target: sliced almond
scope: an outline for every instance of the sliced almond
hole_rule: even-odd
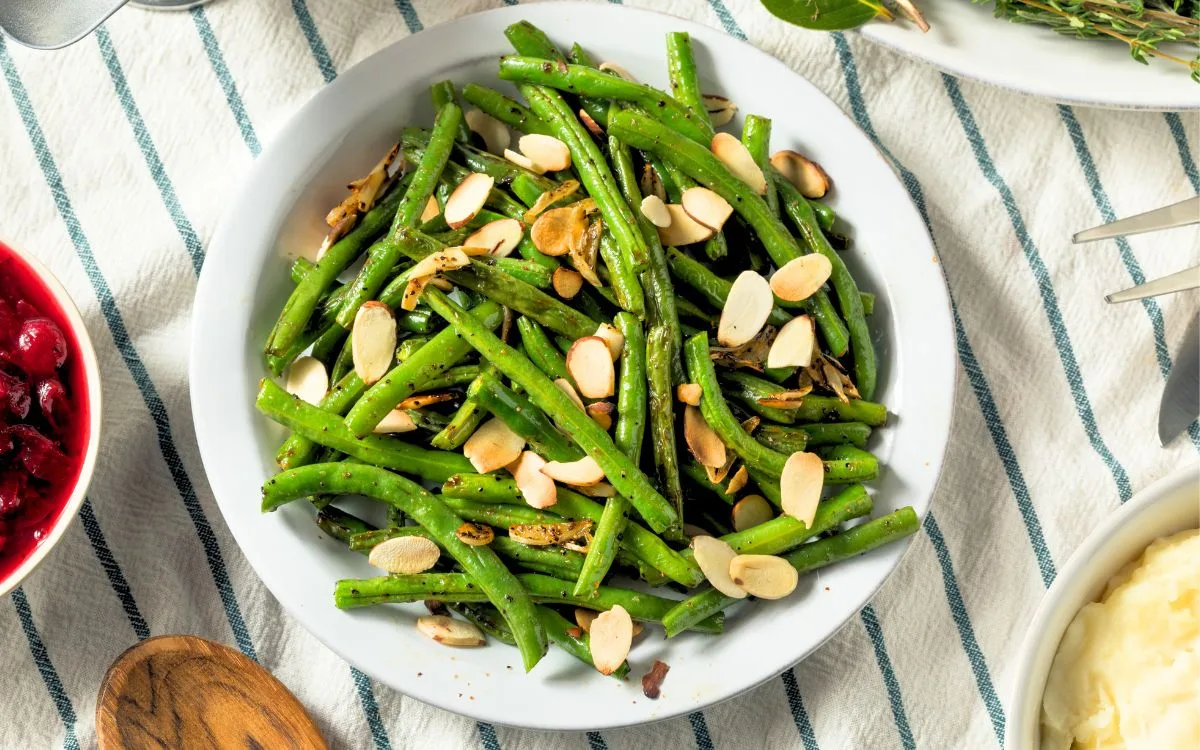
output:
[[[582,287],[583,283],[583,276],[575,270],[563,267],[555,268],[550,281],[556,293],[563,299],[571,299],[578,294]]]
[[[759,495],[747,495],[739,500],[732,508],[732,523],[735,531],[740,531],[757,526],[770,520],[774,517],[774,512],[766,499]]]
[[[753,271],[746,270],[742,272],[735,280],[728,295],[719,322],[717,339],[723,345],[729,347],[738,347],[752,340],[762,329],[771,313],[774,303],[769,283],[762,276]]]
[[[729,564],[729,574],[735,585],[740,587],[747,593],[758,598],[771,600],[783,598],[795,591],[798,581],[798,572],[787,560],[777,555],[737,555]]]
[[[291,394],[310,404],[317,405],[327,394],[329,387],[329,377],[324,364],[312,356],[303,356],[298,358],[289,365],[285,389]]]
[[[481,425],[464,444],[463,453],[478,473],[487,473],[508,466],[521,457],[526,440],[514,432],[504,422],[497,418],[492,418]]]
[[[603,129],[584,109],[579,109],[578,114],[580,120],[592,135],[598,138],[602,138],[606,135]]]
[[[697,406],[687,405],[684,411],[684,432],[685,440],[691,452],[702,465],[710,467],[719,467],[725,465],[727,458],[727,452],[726,447],[717,434],[708,424]]]
[[[538,174],[544,174],[545,170],[536,165],[530,158],[516,151],[506,148],[502,151],[505,159],[519,166]]]
[[[574,618],[576,623],[583,632],[589,632],[593,622],[600,613],[593,610],[577,607],[574,611]]]
[[[637,80],[625,67],[613,62],[606,61],[599,64],[598,69],[602,71],[614,73],[619,77],[631,82],[637,83]]]
[[[540,194],[533,205],[523,215],[523,221],[528,224],[533,223],[536,218],[553,204],[575,194],[582,187],[578,180],[564,180],[561,184]]]
[[[395,408],[402,411],[414,409],[420,409],[429,406],[454,400],[456,398],[456,394],[449,392],[441,392],[439,393],[423,393],[408,397],[399,402]]]
[[[694,383],[685,383],[678,385],[676,391],[677,399],[683,403],[692,406],[699,406],[703,393],[702,387],[698,384]]]
[[[508,467],[526,503],[534,508],[543,509],[553,506],[557,501],[557,489],[552,478],[543,472],[546,465],[545,459],[530,451],[524,451],[515,462],[511,463]]]
[[[785,324],[779,331],[769,351],[766,363],[768,368],[796,367],[806,367],[811,364],[815,339],[815,324],[809,315],[800,315]]]
[[[352,330],[352,358],[355,371],[365,385],[371,385],[383,377],[390,367],[397,341],[396,322],[391,309],[386,304],[376,301],[368,301],[361,306],[356,314]]]
[[[747,485],[749,478],[747,467],[742,464],[730,479],[728,486],[724,490],[725,494],[729,496],[733,496]]]
[[[409,271],[409,278],[419,278],[449,271],[460,269],[470,264],[470,258],[459,246],[436,251],[426,256],[416,263]]]
[[[375,434],[393,434],[410,432],[417,429],[416,423],[408,412],[397,408],[389,412],[376,426],[373,431]]]
[[[741,599],[747,595],[745,590],[734,583],[729,572],[730,563],[738,555],[726,541],[710,536],[698,536],[692,538],[691,543],[695,561],[710,584],[721,593],[732,598]]]
[[[605,401],[597,401],[587,405],[586,412],[599,426],[606,431],[611,428],[613,421],[612,414],[615,409],[612,403]]]
[[[442,615],[426,615],[417,618],[417,629],[423,634],[444,645],[460,647],[475,647],[482,646],[487,642],[481,630],[472,623]]]
[[[623,333],[613,325],[606,323],[601,323],[598,327],[594,335],[604,340],[608,346],[612,358],[614,362],[619,359],[624,349],[625,337]]]
[[[616,495],[615,488],[610,484],[606,482],[601,482],[591,486],[576,488],[579,493],[589,497],[600,498],[610,498]]]
[[[738,109],[737,105],[727,98],[723,96],[711,94],[702,94],[702,100],[711,121],[713,127],[720,127],[729,123],[735,115]]]
[[[685,212],[693,219],[699,223],[715,231],[720,231],[724,224],[733,213],[733,208],[725,199],[710,189],[703,187],[692,187],[683,192],[681,198],[681,204]]]
[[[560,171],[571,167],[571,154],[567,145],[560,140],[552,136],[543,134],[525,134],[518,141],[520,151],[543,171]]]
[[[423,223],[432,220],[441,214],[441,209],[435,197],[434,196],[430,196],[423,211],[420,221]]]
[[[474,547],[485,546],[491,543],[494,538],[494,531],[490,526],[469,522],[464,522],[455,532],[456,537],[466,545]]]
[[[792,259],[772,275],[770,283],[771,291],[782,300],[796,302],[807,299],[817,292],[829,278],[832,270],[832,265],[829,259],[817,252]]]
[[[580,227],[578,213],[572,205],[548,210],[536,218],[530,229],[530,238],[537,250],[543,254],[554,257],[565,255],[571,251],[572,246],[579,242],[586,227]]]
[[[488,152],[500,156],[511,143],[511,133],[506,125],[490,115],[477,109],[470,109],[463,114],[467,125],[470,130],[480,135],[484,142]]]
[[[494,183],[494,177],[481,173],[472,173],[465,178],[451,194],[447,200],[443,214],[447,223],[451,228],[456,229],[465,225],[473,219],[483,207],[489,196]]]
[[[611,676],[625,661],[631,646],[633,634],[633,622],[628,612],[620,605],[614,605],[611,609],[598,615],[591,624],[589,644],[594,665],[600,673]]]
[[[593,523],[590,519],[557,523],[529,524],[514,525],[509,528],[509,536],[515,540],[528,546],[544,546],[559,545],[585,538],[590,533]]]
[[[566,367],[578,387],[578,391],[583,397],[591,399],[602,399],[613,395],[615,387],[615,371],[608,343],[598,336],[587,336],[576,340],[566,354]]]
[[[573,386],[566,378],[558,378],[553,381],[556,386],[561,390],[570,398],[572,402],[576,404],[581,411],[586,411],[586,407]]]
[[[711,151],[733,174],[752,188],[758,194],[763,196],[766,192],[766,180],[762,171],[744,144],[734,136],[724,132],[715,134],[711,143]]]
[[[803,522],[807,527],[811,528],[821,495],[825,474],[823,462],[817,454],[806,452],[797,452],[790,455],[783,468],[780,480],[781,503],[783,512]]]
[[[464,247],[486,248],[489,254],[495,257],[508,257],[520,242],[524,233],[524,227],[517,219],[505,218],[490,222],[466,238],[463,243]]]
[[[643,195],[649,196],[652,195],[665,202],[667,196],[660,176],[651,163],[646,163],[643,167],[643,171],[639,181],[639,186]]]
[[[690,539],[699,536],[713,536],[708,530],[690,523],[685,523],[683,526],[683,533]]]
[[[595,460],[588,455],[583,458],[572,462],[562,462],[552,461],[544,464],[540,469],[542,473],[556,481],[575,486],[585,486],[597,484],[605,478],[604,472]]]
[[[830,185],[828,176],[819,164],[792,150],[781,150],[771,156],[770,163],[777,170],[805,197],[811,199],[821,198],[827,193]]]
[[[574,231],[569,256],[572,264],[588,283],[597,288],[601,287],[602,283],[597,274],[595,268],[604,227],[603,220],[590,221],[587,218],[585,201],[574,204],[575,214],[572,220],[575,227],[584,227],[582,232]]]
[[[671,220],[667,227],[656,227],[661,243],[666,246],[679,247],[704,241],[713,236],[714,231],[691,218],[680,204],[666,204]]]
[[[723,465],[716,467],[703,466],[709,482],[714,485],[719,485],[724,481],[736,460],[736,455],[731,451],[727,451],[727,456],[726,461]]]
[[[656,195],[651,194],[645,196],[641,202],[640,207],[640,211],[653,224],[659,228],[665,228],[670,226],[672,219],[671,214],[663,200]]]
[[[416,309],[426,285],[432,281],[433,276],[410,276],[406,283],[402,296],[400,305],[401,309],[410,312]]]
[[[424,536],[410,535],[389,539],[372,548],[368,558],[368,563],[389,573],[404,574],[417,574],[430,569],[440,557],[440,550],[434,542]]]
[[[742,429],[748,434],[752,435],[762,422],[761,417],[755,415],[748,418],[741,423]]]

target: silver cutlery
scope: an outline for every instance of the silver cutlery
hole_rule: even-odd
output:
[[[1167,381],[1160,407],[1158,430],[1161,443],[1164,447],[1200,416],[1200,313],[1194,316],[1185,333],[1183,341],[1176,353],[1174,364]]]

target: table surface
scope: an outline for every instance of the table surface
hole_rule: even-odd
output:
[[[313,0],[267,3],[224,0],[185,13],[118,12],[96,35],[58,53],[36,53],[0,41],[0,172],[7,208],[0,236],[44,260],[70,289],[89,324],[105,379],[104,445],[87,504],[47,563],[0,607],[0,746],[94,747],[95,693],[107,664],[132,643],[154,634],[194,633],[235,645],[260,660],[298,695],[336,747],[653,748],[999,747],[1016,649],[1046,587],[1090,529],[1135,491],[1198,455],[1200,425],[1164,449],[1156,441],[1157,406],[1171,356],[1197,303],[1196,292],[1121,306],[1105,305],[1103,294],[1198,263],[1200,242],[1194,228],[1072,248],[1067,238],[1080,229],[1200,193],[1200,117],[1069,108],[949,77],[850,35],[808,33],[772,20],[755,0],[634,1],[724,29],[783,59],[845,109],[891,159],[928,223],[954,299],[958,370],[954,427],[934,509],[899,568],[870,606],[813,656],[777,680],[701,714],[641,728],[589,734],[542,734],[485,725],[423,705],[355,672],[287,617],[248,567],[225,527],[205,481],[192,430],[186,368],[191,300],[207,241],[232,192],[260,150],[297,108],[337,74],[386,44],[449,18],[497,6],[501,1]]]

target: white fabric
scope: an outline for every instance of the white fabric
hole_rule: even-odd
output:
[[[1177,201],[1200,190],[1191,159],[1200,151],[1198,117],[1066,108],[943,75],[857,38],[799,31],[771,18],[755,0],[634,2],[746,34],[753,43],[788,62],[857,118],[867,117],[883,145],[915,178],[961,319],[956,417],[933,517],[871,607],[794,670],[813,748],[995,748],[1003,710],[990,696],[1007,702],[1015,651],[1053,570],[1040,568],[1032,540],[1044,539],[1045,557],[1058,570],[1086,534],[1127,495],[1197,455],[1195,437],[1158,447],[1155,425],[1163,381],[1151,314],[1161,310],[1166,349],[1173,352],[1197,303],[1194,291],[1143,305],[1106,306],[1101,295],[1133,284],[1116,242],[1070,247],[1070,233],[1105,219],[1095,197],[1101,189],[1119,216]],[[195,633],[234,644],[234,633],[180,488],[193,485],[257,656],[307,705],[335,747],[492,748],[489,729],[373,684],[384,735],[374,739],[349,667],[284,614],[239,554],[208,491],[192,431],[185,364],[195,272],[190,252],[198,252],[262,144],[325,82],[300,19],[308,13],[337,72],[411,31],[499,4],[499,0],[462,2],[387,0],[220,1],[191,14],[118,11],[103,34],[56,53],[33,52],[8,43],[0,57],[6,82],[0,95],[0,236],[42,258],[70,289],[89,323],[105,378],[104,445],[90,495],[96,525],[77,523],[19,597],[0,602],[0,747],[94,746],[95,691],[108,663],[142,634]],[[705,712],[703,725],[715,748],[789,748],[803,745],[784,681],[778,679]],[[682,719],[591,737],[493,728],[501,748],[666,748],[704,746],[699,722]],[[1129,239],[1132,262],[1151,279],[1197,263],[1200,249],[1194,228]],[[999,179],[984,172],[963,123],[972,118]],[[1085,168],[1067,125],[1077,121],[1094,164]],[[228,67],[237,92],[224,89],[213,59]],[[104,311],[98,289],[110,288],[116,308]],[[45,647],[45,679],[31,642]],[[207,52],[203,37],[211,27],[217,47]],[[244,128],[231,101],[244,108]]]

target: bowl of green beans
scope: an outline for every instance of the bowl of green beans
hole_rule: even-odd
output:
[[[954,385],[949,300],[924,223],[884,159],[833,103],[777,60],[705,27],[657,14],[615,7],[550,3],[473,15],[403,40],[359,64],[306,104],[263,154],[215,235],[197,293],[191,370],[193,405],[202,458],[222,513],[252,566],[295,619],[357,668],[410,696],[484,721],[546,729],[582,730],[629,725],[685,714],[767,681],[812,652],[860,609],[894,569],[930,502],[947,439]]]

